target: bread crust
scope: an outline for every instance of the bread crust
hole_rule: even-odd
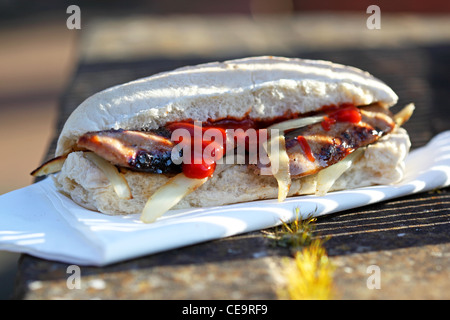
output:
[[[77,139],[86,132],[113,129],[138,130],[143,128],[156,129],[169,122],[190,119],[201,121],[231,117],[241,118],[246,114],[253,118],[268,119],[283,115],[287,112],[304,113],[314,111],[325,105],[338,105],[342,103],[353,103],[357,105],[365,105],[377,102],[389,107],[397,102],[397,96],[388,86],[368,73],[358,69],[326,61],[263,56],[220,62],[216,62],[180,68],[173,71],[161,73],[104,90],[85,100],[70,116],[66,122],[57,143],[56,156],[64,155],[72,151]]]

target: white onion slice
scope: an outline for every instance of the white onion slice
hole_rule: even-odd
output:
[[[412,103],[409,104],[404,107],[404,108],[394,115],[394,120],[397,125],[400,126],[407,122],[412,115],[414,110],[415,110],[415,105]]]
[[[60,156],[55,158],[54,158],[46,162],[33,171],[31,173],[32,176],[37,177],[43,176],[58,172],[61,170],[64,163],[67,157],[68,156]]]
[[[278,183],[278,201],[281,202],[285,200],[287,196],[290,189],[291,184],[291,180],[289,166],[289,158],[286,150],[285,143],[285,139],[284,135],[277,135],[279,134],[271,135],[268,142],[268,143],[264,145],[265,148],[271,163],[271,170]]]
[[[192,192],[206,182],[209,178],[197,179],[189,178],[184,175],[184,173],[179,173],[158,189],[148,200],[141,214],[140,220],[146,223],[151,223],[153,222],[174,206],[187,195]]]
[[[84,156],[95,164],[105,175],[110,182],[118,196],[123,199],[127,199],[127,200],[132,198],[131,190],[124,176],[120,173],[116,167],[106,160],[102,158],[96,154],[92,152],[85,152]]]
[[[319,115],[320,116],[314,116],[302,118],[300,118],[288,120],[274,124],[268,127],[267,129],[277,129],[281,131],[283,131],[300,128],[306,126],[320,122],[324,119],[324,117]]]
[[[320,171],[317,175],[317,182],[315,195],[322,196],[326,194],[330,189],[338,178],[347,170],[351,167],[351,165],[363,155],[365,148],[359,148],[347,156],[342,160]]]

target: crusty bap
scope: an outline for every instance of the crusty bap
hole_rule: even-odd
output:
[[[128,199],[118,197],[106,175],[76,147],[78,138],[86,133],[111,129],[140,130],[158,129],[168,123],[190,119],[203,122],[231,117],[238,119],[248,116],[253,119],[272,119],[288,114],[306,114],[320,110],[324,106],[348,104],[362,106],[376,103],[387,109],[396,104],[398,97],[388,86],[368,73],[355,68],[329,62],[266,56],[191,66],[137,80],[101,91],[84,101],[71,115],[65,124],[58,141],[56,156],[67,156],[60,173],[54,176],[57,187],[79,204],[87,208],[109,214],[128,214],[141,212],[149,198],[170,179],[171,175],[137,172],[125,169],[121,170],[131,190],[132,197]],[[222,205],[277,197],[277,182],[273,176],[255,175],[248,166],[235,164],[222,167],[205,183],[183,198],[174,208],[200,207]],[[399,124],[392,132],[366,147],[363,155],[335,181],[330,191],[397,182],[403,177],[404,161],[411,145],[407,133]],[[292,180],[288,196],[314,193],[317,183],[317,174],[313,174]]]

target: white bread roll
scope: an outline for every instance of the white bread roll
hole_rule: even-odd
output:
[[[324,61],[293,59],[278,57],[253,57],[223,62],[217,62],[182,68],[116,86],[97,93],[85,100],[71,115],[65,123],[57,144],[56,157],[70,152],[79,137],[89,131],[97,131],[111,129],[157,129],[168,122],[189,119],[200,121],[230,117],[242,117],[247,113],[251,118],[268,119],[288,113],[306,113],[327,105],[338,105],[342,103],[352,103],[356,105],[366,105],[376,102],[389,107],[397,102],[398,97],[388,86],[368,73],[355,68]]]
[[[178,69],[110,88],[94,95],[82,103],[67,120],[58,141],[56,156],[69,154],[60,173],[54,176],[57,187],[79,204],[87,208],[109,214],[128,214],[141,212],[148,198],[169,179],[170,175],[132,172],[126,169],[124,175],[131,189],[133,199],[125,200],[117,196],[108,180],[99,169],[80,152],[72,152],[78,138],[87,132],[114,129],[156,129],[163,126],[168,122],[189,119],[204,121],[229,117],[241,118],[247,115],[255,119],[269,119],[289,113],[305,113],[318,110],[323,106],[352,103],[358,106],[377,103],[388,108],[397,102],[397,96],[387,85],[369,74],[358,69],[328,62],[274,57],[255,57],[244,59],[206,64]],[[214,206],[261,199],[277,198],[278,189],[276,179],[272,176],[255,175],[246,165],[232,165],[210,178],[206,183],[179,202],[176,208]],[[332,190],[345,189],[398,181],[403,175],[403,164],[410,147],[409,138],[405,130],[398,128],[392,133],[387,135],[374,144],[369,146],[363,156],[335,182]],[[293,180],[289,196],[314,193],[316,184],[316,174]]]

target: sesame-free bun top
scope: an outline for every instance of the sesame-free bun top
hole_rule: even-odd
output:
[[[397,102],[398,97],[387,85],[366,72],[359,69],[325,61],[263,56],[183,67],[169,72],[165,72],[109,88],[93,95],[80,104],[65,123],[57,144],[56,156],[64,155],[72,151],[79,137],[87,132],[114,129],[138,130],[143,128],[156,129],[169,122],[190,119],[201,121],[231,117],[241,118],[246,115],[256,119],[267,119],[283,115],[289,112],[301,114],[317,110],[326,105],[339,105],[343,103],[352,103],[356,105],[365,105],[377,102],[389,108]]]

